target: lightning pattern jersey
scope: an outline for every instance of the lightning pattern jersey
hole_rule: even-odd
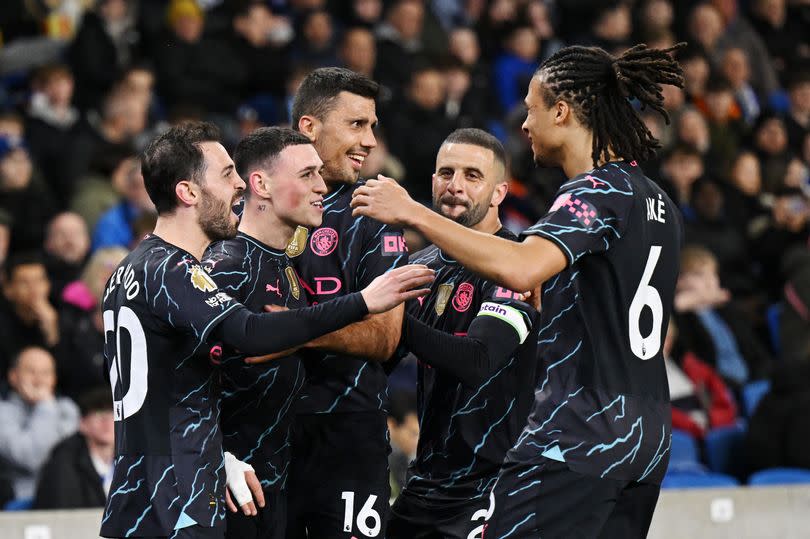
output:
[[[291,430],[296,401],[305,381],[304,365],[295,354],[263,364],[249,365],[244,363],[245,356],[226,346],[215,344],[209,352],[221,361],[222,385],[222,404],[221,425],[225,450],[253,466],[259,479],[265,489],[281,489],[285,487],[290,458],[289,451]],[[263,312],[265,304],[279,305],[292,309],[306,307],[306,302],[291,261],[283,251],[276,251],[241,232],[233,239],[210,245],[202,264],[221,288],[253,312]]]
[[[420,433],[416,458],[410,466],[406,488],[411,493],[436,501],[474,500],[488,495],[506,453],[513,445],[523,427],[531,407],[536,373],[536,328],[534,323],[537,313],[532,307],[516,299],[513,293],[470,272],[432,245],[411,257],[413,263],[426,264],[437,272],[429,295],[409,303],[409,313],[433,328],[456,335],[465,335],[472,321],[478,316],[490,315],[497,310],[507,314],[502,320],[514,326],[522,342],[508,362],[490,376],[477,387],[466,387],[457,378],[419,361],[417,390]],[[496,235],[514,240],[516,236],[502,228]]]
[[[306,250],[297,263],[302,286],[312,304],[361,290],[379,275],[407,263],[407,249],[401,230],[365,217],[352,217],[350,204],[354,190],[363,183],[353,185],[343,184],[324,198],[323,224],[311,232]],[[308,352],[303,355],[307,372],[307,382],[299,407],[299,414],[362,412],[386,409],[387,403],[387,379],[382,366],[378,363],[348,356]]]
[[[534,406],[527,426],[506,461],[532,464],[541,456],[562,462],[577,473],[614,479],[660,483],[668,465],[671,427],[668,387],[662,352],[663,338],[672,308],[674,289],[679,269],[682,228],[679,212],[664,192],[644,175],[636,163],[616,162],[578,176],[563,185],[548,214],[524,233],[552,240],[568,258],[568,267],[543,285],[538,351],[544,370],[539,376]]]
[[[109,537],[167,536],[174,530],[197,524],[206,528],[223,525],[226,508],[224,500],[225,477],[221,435],[219,429],[219,385],[205,345],[208,335],[231,311],[240,306],[215,284],[193,255],[153,235],[148,237],[123,260],[108,282],[103,301],[106,367],[109,371],[114,398],[115,439],[116,451],[112,481],[101,527],[101,535]]]

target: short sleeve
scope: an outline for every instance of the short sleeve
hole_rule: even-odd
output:
[[[518,299],[518,293],[492,283],[487,283],[484,287],[481,306],[476,317],[487,316],[498,319],[512,327],[516,332],[521,345],[529,334],[537,316],[537,311],[530,305]]]
[[[211,332],[226,315],[240,304],[218,286],[201,265],[192,257],[178,253],[163,259],[158,265],[146,268],[146,296],[150,309],[155,316],[165,321],[176,329],[195,336],[203,342]]]
[[[367,218],[363,218],[363,233],[364,240],[359,262],[356,266],[354,280],[356,284],[356,291],[364,288],[376,277],[408,263],[408,249],[401,229],[384,224]]]
[[[573,264],[583,255],[608,251],[613,242],[621,237],[627,225],[627,220],[634,201],[633,190],[630,182],[620,177],[621,170],[612,178],[608,179],[587,174],[578,176],[561,187],[548,213],[535,224],[523,232],[523,236],[535,235],[540,236],[557,244],[567,257],[569,264]]]

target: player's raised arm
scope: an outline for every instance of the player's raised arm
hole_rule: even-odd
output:
[[[473,230],[444,217],[411,199],[406,190],[394,181],[383,177],[377,180],[370,180],[363,186],[358,188],[352,201],[353,213],[374,218],[383,222],[416,229],[444,252],[475,273],[515,290],[531,290],[566,267],[565,255],[555,244],[542,238],[527,238],[522,244]]]
[[[267,354],[298,346],[361,319],[364,315],[384,312],[393,308],[403,302],[427,294],[429,289],[421,288],[433,280],[433,271],[422,265],[409,265],[391,271],[377,277],[360,292],[347,295],[325,303],[299,310],[263,313],[252,313],[243,307],[238,307],[220,323],[216,331],[219,339],[247,354]]]

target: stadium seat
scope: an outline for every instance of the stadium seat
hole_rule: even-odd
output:
[[[733,477],[723,474],[707,472],[672,472],[665,475],[661,488],[668,489],[699,488],[728,487],[734,487],[739,486],[739,482]]]
[[[744,447],[745,430],[744,423],[740,422],[734,426],[711,429],[705,437],[705,444],[707,463],[711,472],[726,474],[743,478],[745,469],[744,456]]]
[[[776,356],[779,357],[781,353],[780,332],[781,317],[784,308],[781,303],[777,303],[770,305],[766,311],[766,320],[772,348]]]
[[[676,465],[695,463],[699,462],[698,448],[696,440],[688,433],[682,430],[672,429],[672,439],[670,453],[670,468]]]
[[[750,476],[748,483],[752,486],[763,486],[793,484],[810,484],[810,470],[794,468],[770,468],[755,473]]]
[[[6,505],[2,508],[6,511],[23,511],[31,509],[33,505],[33,498],[21,498],[17,499],[11,500],[5,504]]]
[[[756,380],[745,385],[742,390],[742,398],[745,415],[750,418],[753,414],[762,397],[770,391],[770,380]]]

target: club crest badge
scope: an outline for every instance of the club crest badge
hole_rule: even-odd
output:
[[[434,307],[436,314],[440,316],[445,312],[446,306],[450,298],[453,291],[454,285],[453,283],[444,283],[438,286],[436,301]]]
[[[334,229],[326,227],[328,228],[320,228],[314,232],[310,240],[310,247],[315,254],[319,256],[326,256],[333,252],[337,246],[338,242],[338,234]]]
[[[212,292],[216,290],[217,286],[205,270],[200,265],[193,265],[190,270],[191,275],[190,279],[193,287],[203,292]]]
[[[289,283],[291,293],[296,300],[300,299],[300,287],[297,275],[293,267],[289,266],[285,268],[284,272],[286,276]]]
[[[295,231],[285,250],[286,255],[291,258],[297,257],[304,252],[308,235],[308,229],[302,226],[298,226]]]
[[[474,291],[473,285],[468,282],[460,284],[457,290],[452,302],[454,308],[459,312],[464,312],[468,310],[472,302]]]

